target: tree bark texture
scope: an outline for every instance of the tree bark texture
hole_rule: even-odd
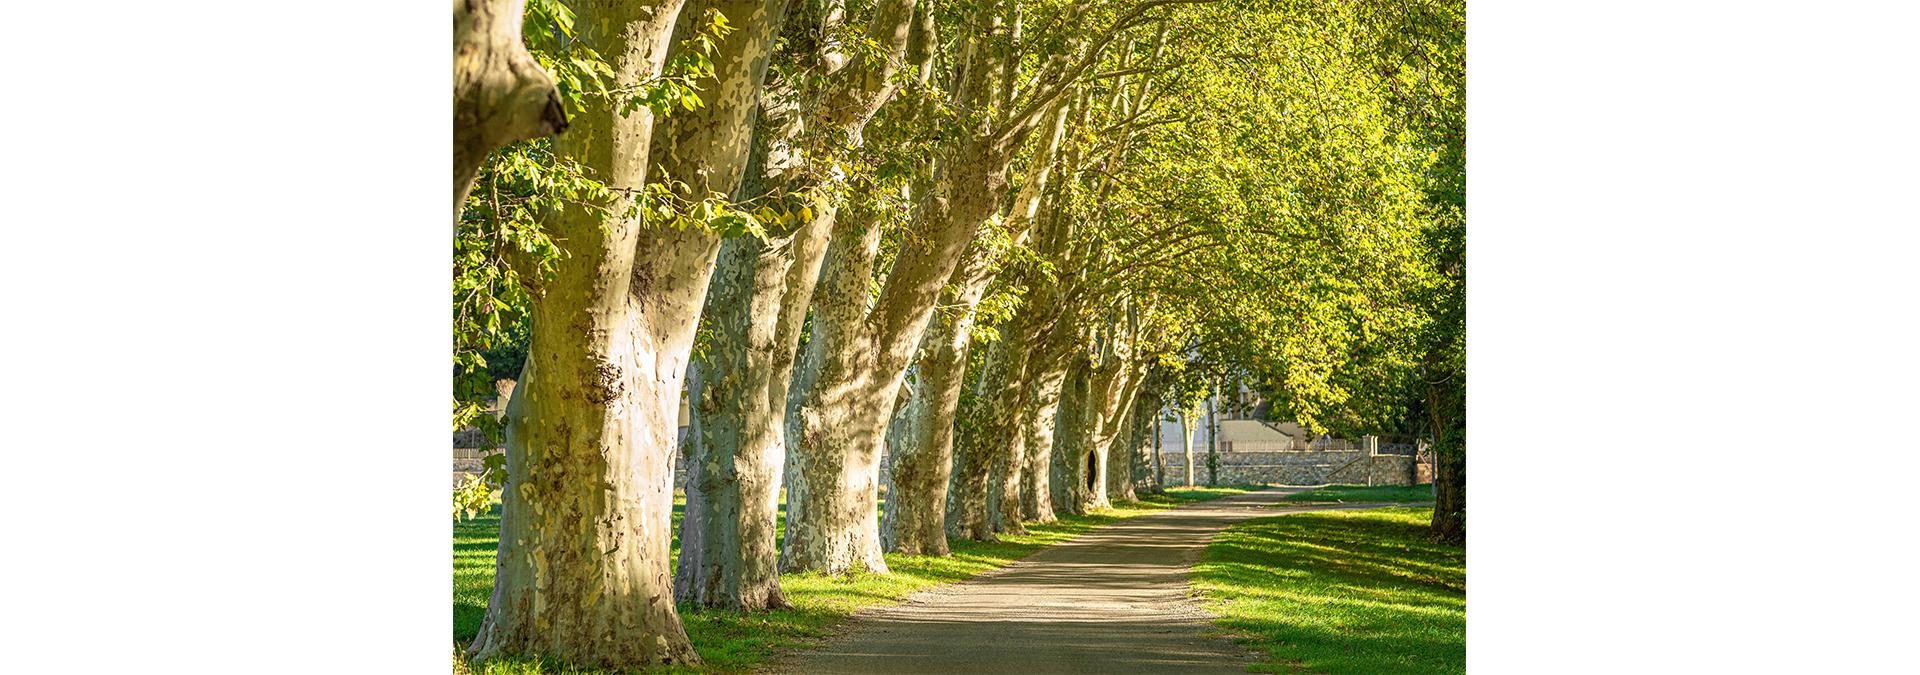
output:
[[[538,65],[521,40],[526,0],[455,0],[454,5],[454,98],[453,212],[456,223],[478,171],[490,151],[512,142],[560,133],[569,125],[552,78]]]
[[[815,299],[814,329],[803,365],[786,367],[778,376],[791,384],[780,403],[787,456],[787,538],[781,550],[781,571],[809,570],[840,574],[858,570],[887,571],[874,522],[879,464],[879,437],[888,423],[899,381],[886,391],[843,389],[816,392],[815,383],[847,372],[855,364],[825,352],[818,340],[853,336],[866,303],[866,278],[874,266],[880,229],[865,221],[844,222],[832,199],[816,198],[806,240],[815,245],[795,257],[805,276],[789,276],[780,291],[785,306],[797,309],[790,326],[798,337],[808,299]],[[835,146],[808,145],[804,150],[789,150],[796,167],[780,173],[786,192],[797,192],[823,183],[837,154],[857,149],[865,126],[899,87],[895,73],[910,63],[907,47],[923,35],[913,27],[917,17],[915,0],[886,0],[878,5],[867,34],[888,48],[887,58],[852,61],[841,54],[825,54],[831,71],[819,105],[802,110],[803,127],[827,128]],[[841,12],[829,8],[828,25],[838,25]],[[858,447],[863,438],[875,443]],[[775,293],[770,287],[754,294]],[[797,352],[797,342],[784,350]]]
[[[970,326],[951,319],[936,321],[925,337],[925,355],[916,366],[915,396],[905,403],[891,465],[892,486],[889,493],[889,504],[882,528],[883,545],[886,551],[922,555],[946,555],[949,551],[945,524],[954,444],[955,422],[970,344],[966,331]]]
[[[1086,481],[1087,465],[1092,457],[1093,439],[1089,409],[1094,405],[1091,367],[1084,356],[1075,355],[1068,369],[1057,414],[1056,443],[1051,469],[1055,475],[1050,493],[1053,509],[1083,516],[1090,488]]]
[[[838,575],[860,570],[887,573],[875,518],[881,440],[902,378],[874,383],[876,353],[866,332],[866,290],[880,241],[880,227],[843,213],[830,241],[814,297],[812,331],[794,378],[789,400],[787,488],[788,515],[781,559],[782,571],[812,571]]]
[[[620,117],[609,106],[581,114],[573,133],[557,141],[555,149],[580,161],[621,195],[603,209],[571,207],[552,222],[553,232],[569,253],[533,289],[533,325],[527,362],[507,411],[507,467],[495,585],[484,620],[468,653],[482,659],[498,655],[548,656],[582,667],[624,668],[698,662],[674,608],[669,570],[672,465],[681,385],[711,264],[712,247],[697,234],[670,232],[660,236],[625,216],[631,192],[646,180],[653,134],[653,116],[644,109]],[[579,7],[580,37],[608,58],[621,85],[636,85],[659,75],[681,6],[680,0],[637,3],[586,3]],[[649,255],[635,256],[645,237]]]
[[[784,460],[783,428],[779,421],[785,404],[786,370],[798,338],[797,327],[782,333],[783,324],[798,326],[791,316],[805,310],[784,305],[780,293],[760,294],[759,290],[784,284],[792,270],[791,255],[809,242],[800,235],[775,248],[749,235],[722,242],[703,310],[709,327],[709,342],[697,387],[689,388],[691,413],[701,421],[687,460],[687,509],[681,528],[681,552],[675,583],[675,600],[696,606],[751,611],[790,607],[778,584],[775,530],[779,484]],[[694,0],[683,14],[682,31],[699,30],[692,22],[715,9],[737,26],[717,42],[712,53],[716,82],[703,109],[678,112],[662,126],[674,143],[663,143],[658,159],[668,178],[685,183],[695,192],[687,197],[699,200],[716,193],[734,197],[748,168],[756,114],[774,41],[785,19],[788,0]]]
[[[1030,523],[1048,523],[1057,520],[1053,504],[1051,477],[1058,419],[1067,367],[1063,359],[1056,359],[1028,366],[1033,375],[1029,381],[1028,409],[1023,429],[1025,453],[1020,492],[1022,513]]]
[[[1429,530],[1436,541],[1458,545],[1465,545],[1466,473],[1465,451],[1466,439],[1464,378],[1462,373],[1446,366],[1445,361],[1436,351],[1427,357],[1426,369],[1429,421],[1433,437],[1435,508]]]

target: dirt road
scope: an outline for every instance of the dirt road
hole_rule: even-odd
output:
[[[859,673],[1241,673],[1251,657],[1226,638],[1206,636],[1208,615],[1188,597],[1187,575],[1215,533],[1242,519],[1300,511],[1381,506],[1377,504],[1324,505],[1276,509],[1271,506],[1298,489],[1275,489],[1194,504],[1117,523],[972,580],[916,594],[903,604],[860,613],[846,631],[819,649],[796,655],[773,667],[771,672],[804,674]]]

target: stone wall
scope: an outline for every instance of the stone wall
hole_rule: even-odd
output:
[[[1374,455],[1365,450],[1330,451],[1220,452],[1217,461],[1217,480],[1219,484],[1251,484],[1316,485],[1332,483],[1345,483],[1369,485],[1407,485],[1413,481],[1413,458],[1405,455]],[[1161,455],[1167,485],[1183,485],[1186,477],[1184,453],[1169,450]],[[1208,478],[1205,449],[1197,447],[1194,453],[1196,467],[1195,482],[1204,485]]]

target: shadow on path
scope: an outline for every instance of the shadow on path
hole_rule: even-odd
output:
[[[968,581],[914,594],[903,604],[858,613],[845,632],[818,649],[794,655],[771,668],[771,672],[816,674],[837,673],[1242,673],[1253,657],[1226,638],[1209,636],[1208,615],[1188,597],[1187,576],[1214,534],[1243,519],[1304,511],[1377,507],[1381,504],[1331,504],[1272,509],[1283,497],[1303,490],[1284,488],[1243,494],[1129,519],[1043,550],[1019,562]]]

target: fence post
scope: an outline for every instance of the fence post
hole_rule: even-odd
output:
[[[1371,435],[1363,435],[1361,439],[1361,452],[1367,463],[1367,485],[1372,487],[1375,483],[1373,470],[1378,452],[1378,437]]]

